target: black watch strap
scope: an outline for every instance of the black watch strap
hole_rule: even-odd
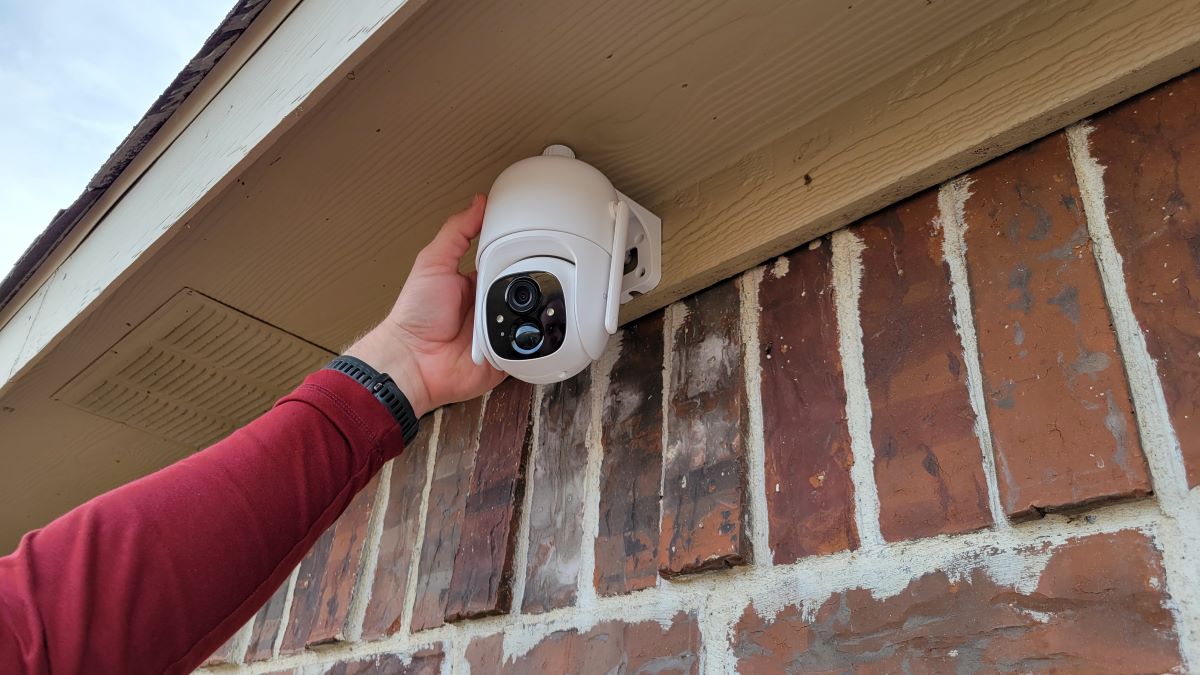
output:
[[[326,368],[340,372],[350,377],[363,386],[383,404],[401,427],[405,444],[409,444],[418,432],[418,421],[410,402],[395,382],[388,374],[379,372],[361,360],[351,356],[341,355],[328,364]]]

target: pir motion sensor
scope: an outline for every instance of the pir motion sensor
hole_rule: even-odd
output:
[[[619,305],[658,286],[661,276],[661,219],[615,189],[603,173],[579,159],[564,145],[551,145],[541,155],[516,162],[497,177],[489,194],[476,259],[478,274],[472,352],[476,364],[488,363],[527,383],[542,384],[566,380],[599,359],[618,324]]]

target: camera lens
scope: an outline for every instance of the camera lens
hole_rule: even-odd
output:
[[[536,308],[540,299],[540,291],[536,282],[528,276],[521,276],[511,281],[506,290],[505,295],[506,302],[513,311],[519,313],[526,313]]]
[[[513,349],[518,353],[524,355],[530,355],[538,351],[542,345],[543,341],[543,333],[542,329],[539,325],[529,322],[518,325],[513,335],[512,344]]]

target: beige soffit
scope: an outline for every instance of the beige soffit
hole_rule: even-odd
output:
[[[281,393],[295,387],[305,375],[331,360],[332,353],[187,288],[183,290],[109,349],[53,396],[57,399],[85,411],[195,449],[206,447],[259,414]]]

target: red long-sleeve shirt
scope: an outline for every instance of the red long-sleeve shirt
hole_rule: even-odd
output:
[[[404,444],[398,423],[365,389],[343,374],[320,370],[261,417],[210,448],[155,473],[93,499],[37,531],[26,534],[15,553],[0,559],[0,673],[189,673],[254,615],[316,540],[387,460],[399,454]]]

